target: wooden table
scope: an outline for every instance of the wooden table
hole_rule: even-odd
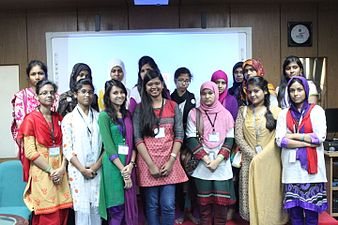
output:
[[[327,191],[328,203],[328,210],[327,210],[330,215],[334,217],[338,217],[338,209],[333,209],[333,201],[338,201],[338,186],[333,185],[333,178],[338,178],[338,151],[325,151],[324,156],[325,156],[326,172],[328,182],[327,183],[326,187]]]

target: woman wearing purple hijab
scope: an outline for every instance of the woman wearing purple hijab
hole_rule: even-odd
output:
[[[125,87],[120,81],[114,80],[106,81],[104,98],[105,110],[100,113],[98,121],[104,147],[104,151],[102,161],[102,169],[100,191],[99,210],[101,217],[107,220],[109,225],[119,225],[123,224],[134,225],[138,225],[138,211],[136,199],[136,179],[135,164],[136,152],[133,148],[133,128],[130,115],[126,108],[126,101],[127,91]]]
[[[238,104],[236,98],[228,93],[228,79],[227,75],[224,71],[220,70],[218,70],[212,74],[211,81],[215,83],[217,85],[219,93],[219,101],[231,114],[234,120],[236,120],[237,115],[238,111]]]
[[[287,90],[289,98],[290,108],[283,109],[278,118],[276,130],[276,142],[282,149],[281,155],[283,168],[282,173],[282,182],[284,185],[284,208],[287,209],[293,225],[300,224],[318,224],[318,214],[327,209],[327,199],[325,187],[325,182],[327,182],[324,155],[324,151],[323,142],[326,138],[326,119],[324,110],[320,106],[313,104],[309,104],[309,86],[307,81],[304,77],[298,76],[293,76],[288,83]]]

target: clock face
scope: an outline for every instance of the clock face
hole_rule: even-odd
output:
[[[306,42],[309,38],[310,37],[310,33],[308,27],[302,24],[297,24],[299,25],[295,25],[291,30],[291,34],[290,34],[293,41],[298,44],[302,44]]]

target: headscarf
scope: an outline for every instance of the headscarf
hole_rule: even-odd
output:
[[[309,98],[309,86],[307,81],[304,77],[300,76],[293,76],[289,81],[287,86],[287,90],[289,98],[289,102],[292,115],[297,121],[299,121],[301,117],[301,116],[303,112],[303,115],[308,111],[309,107],[308,96]],[[291,84],[294,79],[297,79],[301,81],[301,85],[305,88],[304,89],[306,96],[302,106],[301,112],[300,113],[296,106],[292,101],[290,97],[289,89],[291,85]]]
[[[237,62],[234,66],[232,70],[233,80],[233,88],[236,88],[242,84],[242,82],[240,83],[236,82],[235,76],[234,74],[236,69],[240,67],[242,68],[243,66],[243,62]]]
[[[313,133],[313,129],[310,117],[310,113],[314,106],[308,103],[309,92],[309,88],[307,80],[303,77],[299,76],[295,76],[290,79],[287,86],[287,90],[289,95],[290,96],[289,90],[292,83],[294,79],[298,80],[304,88],[305,94],[306,95],[304,100],[300,112],[297,107],[291,99],[290,97],[290,108],[288,111],[286,119],[288,129],[292,132],[296,133],[296,132],[305,134],[308,133]],[[297,149],[296,157],[297,155],[297,160],[299,160],[302,168],[308,171],[309,174],[316,174],[318,171],[318,162],[316,148],[314,147],[301,147]]]
[[[228,92],[228,78],[227,74],[223,71],[222,70],[218,70],[216,71],[212,74],[211,81],[213,81],[215,84],[218,79],[224,79],[226,84],[225,90],[224,90],[222,94],[219,95],[219,99],[218,99],[223,105],[223,101],[224,102]]]
[[[219,97],[219,93],[217,85],[213,82],[209,81],[201,84],[200,93],[205,89],[210,89],[215,95],[215,99],[214,103],[210,106],[205,105],[201,99],[199,109],[201,112],[203,123],[203,143],[206,147],[211,148],[219,147],[218,146],[223,143],[229,130],[234,127],[234,121],[229,111],[224,108],[221,103],[217,100]],[[219,134],[219,142],[211,142],[208,140],[209,134],[213,133],[213,127],[209,121],[208,116],[213,121],[216,116],[214,124],[214,128]],[[196,121],[195,114],[193,114],[192,119]]]
[[[242,68],[243,68],[244,70],[245,66],[249,65],[253,67],[256,71],[257,72],[257,76],[259,76],[263,77],[265,74],[265,72],[262,64],[259,60],[255,59],[247,59],[243,64]]]
[[[70,77],[69,87],[72,92],[74,88],[75,88],[77,76],[78,76],[80,72],[85,70],[89,72],[88,73],[87,78],[91,80],[92,80],[92,74],[91,69],[87,64],[83,63],[78,63],[73,66],[73,68]]]
[[[119,59],[115,58],[111,60],[108,66],[108,80],[111,80],[111,76],[110,76],[112,68],[117,66],[121,68],[123,73],[123,77],[121,82],[125,85],[126,77],[126,72],[125,67],[123,61],[122,61]]]

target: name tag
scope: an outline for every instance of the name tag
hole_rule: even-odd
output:
[[[165,136],[165,131],[164,127],[159,127],[159,129],[157,128],[154,129],[154,133],[156,134],[155,138],[164,138]]]
[[[126,145],[118,145],[118,154],[123,155],[128,155],[129,149],[130,148]]]
[[[53,157],[58,156],[60,155],[60,147],[52,147],[50,148],[49,149],[49,156],[55,156]]]
[[[262,147],[260,145],[256,145],[258,146],[255,146],[255,150],[257,154],[263,151]]]
[[[296,161],[296,151],[294,150],[289,150],[289,162],[291,163],[295,163]]]
[[[209,134],[208,139],[208,141],[213,142],[219,142],[220,138],[219,137],[219,132],[217,132]]]

